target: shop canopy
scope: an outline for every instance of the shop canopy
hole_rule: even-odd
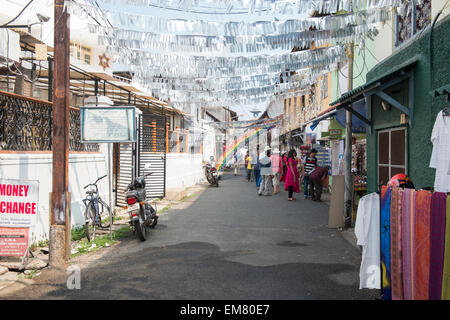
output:
[[[450,93],[450,83],[448,84],[443,86],[429,92],[430,94],[431,95],[435,97],[443,95],[449,95]]]
[[[344,94],[338,99],[330,104],[330,106],[334,106],[338,111],[344,109],[350,112],[360,120],[372,128],[372,122],[365,116],[367,115],[361,113],[361,109],[358,103],[361,99],[365,99],[369,110],[371,101],[370,96],[375,95],[392,106],[398,109],[409,117],[409,125],[412,126],[413,120],[414,98],[414,73],[412,69],[415,64],[420,58],[416,56],[402,64],[394,67],[388,72],[379,76],[372,80]],[[384,90],[405,80],[409,80],[409,107],[404,105],[383,91]]]
[[[346,127],[346,109],[337,109],[336,107],[332,107],[331,110],[327,110],[323,113],[318,115],[318,116],[307,123],[307,125],[310,124],[311,131],[316,128],[320,121],[328,119],[334,117],[338,122],[341,126]],[[353,114],[352,119],[352,133],[365,133],[367,124],[359,118]],[[352,104],[352,109],[354,110],[363,117],[366,117],[366,107],[365,109],[366,104],[364,99],[362,99],[353,103]]]
[[[352,133],[365,133],[366,129],[367,123],[358,117],[353,114],[352,117]],[[365,99],[362,99],[352,104],[351,108],[363,117],[366,118],[366,104]],[[346,125],[346,110],[344,108],[336,110],[335,118],[344,128]]]

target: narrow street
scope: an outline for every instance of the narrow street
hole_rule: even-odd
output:
[[[141,242],[134,237],[130,237],[104,255],[81,270],[81,290],[67,290],[65,281],[67,276],[63,276],[52,284],[44,273],[33,285],[6,298],[45,299],[273,299],[375,299],[379,290],[358,290],[358,277],[360,258],[360,251],[342,237],[339,231],[327,228],[328,208],[326,204],[303,200],[302,194],[296,194],[297,201],[288,202],[286,191],[274,196],[258,196],[254,182],[247,182],[242,175],[224,174],[219,188],[209,187],[197,197],[187,203],[185,208],[174,208],[163,213],[156,228],[146,242]]]

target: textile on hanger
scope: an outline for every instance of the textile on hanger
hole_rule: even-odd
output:
[[[446,225],[446,213],[447,197],[446,193],[436,192],[432,196],[431,200],[430,235],[430,263],[429,286],[429,300],[441,300],[442,294],[443,268],[444,262],[445,227]]]
[[[443,275],[442,286],[442,300],[450,300],[450,195],[447,196],[446,209],[446,220],[445,243],[444,250],[445,248],[444,257]]]
[[[390,231],[390,221],[391,199],[391,195],[392,189],[387,186],[382,186],[381,193],[381,205],[380,209],[381,219],[381,235],[380,233],[381,241],[381,254],[382,276],[382,284],[383,300],[392,300],[391,281],[391,254]]]
[[[433,148],[429,166],[436,169],[434,187],[435,191],[445,193],[450,192],[450,144],[448,140],[450,136],[450,117],[444,116],[442,109],[438,114],[432,131],[431,140]]]
[[[411,249],[414,248],[414,233],[415,219],[414,221],[415,213],[415,203],[416,191],[413,189],[405,189],[403,194],[402,215],[402,246],[403,290],[403,296],[404,300],[413,300],[413,294],[414,272],[413,270],[414,264],[414,256]]]
[[[403,288],[402,249],[401,217],[402,213],[402,202],[404,189],[396,187],[392,188],[390,221],[391,241],[391,278],[392,296],[392,300],[403,300]]]
[[[414,258],[414,272],[413,295],[413,300],[428,300],[429,296],[429,285],[430,263],[430,227],[431,201],[432,193],[424,190],[418,190],[416,195],[415,212],[415,221],[414,244],[413,250]]]
[[[357,213],[354,232],[357,238],[357,244],[362,246],[362,259],[360,269],[360,282],[359,289],[367,288],[370,289],[380,289],[380,281],[381,277],[380,266],[380,196],[376,193],[371,193],[361,198],[358,205]]]

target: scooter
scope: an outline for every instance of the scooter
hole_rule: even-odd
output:
[[[144,242],[147,238],[147,229],[155,227],[159,218],[156,214],[156,209],[152,205],[152,201],[146,201],[145,184],[145,178],[153,173],[150,172],[134,179],[134,180],[128,187],[126,193],[126,201],[128,205],[124,207],[129,214],[130,219],[129,224],[134,227],[134,230],[140,240]],[[148,163],[145,167],[144,172],[149,169],[150,165]]]
[[[205,175],[208,182],[213,186],[219,187],[219,175],[217,170],[214,165],[213,167],[214,162],[214,158],[212,156],[211,158],[211,162],[207,163],[205,167]]]

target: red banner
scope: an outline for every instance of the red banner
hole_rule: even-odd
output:
[[[29,228],[18,228],[0,227],[0,256],[23,256],[28,248],[28,240]]]
[[[0,179],[0,226],[5,227],[32,227],[36,225],[37,221],[36,217],[38,213],[39,185],[39,181],[27,180]]]

